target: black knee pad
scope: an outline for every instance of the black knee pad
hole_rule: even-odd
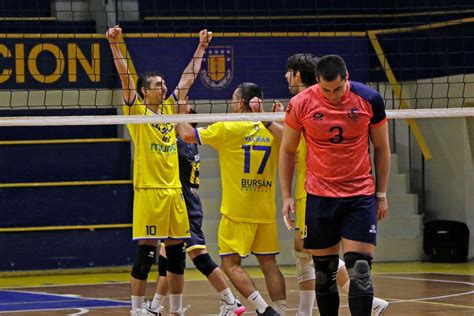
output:
[[[139,245],[137,250],[135,262],[132,268],[131,276],[137,279],[142,280],[146,280],[153,264],[155,262],[156,250],[156,246],[143,245]]]
[[[338,255],[330,255],[326,256],[313,256],[313,260],[315,265],[316,277],[316,295],[322,295],[337,294],[338,290],[336,280],[337,270],[338,272],[339,259]]]
[[[361,253],[349,252],[344,254],[344,258],[347,270],[349,275],[350,281],[350,290],[349,292],[350,296],[373,296],[374,291],[372,285],[371,269],[372,257]]]
[[[213,261],[208,253],[206,253],[198,256],[193,259],[193,262],[196,267],[201,273],[207,277],[218,267],[216,263]]]
[[[161,276],[166,277],[167,263],[167,258],[161,255],[159,255],[158,262],[158,270],[159,276]]]
[[[172,273],[179,274],[184,274],[185,264],[185,260],[184,243],[179,243],[181,244],[169,245],[171,246],[166,246],[167,262],[167,271]]]

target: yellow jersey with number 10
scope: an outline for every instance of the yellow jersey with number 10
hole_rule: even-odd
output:
[[[278,162],[278,151],[279,143],[261,122],[246,122],[221,122],[215,123],[205,128],[197,128],[196,133],[199,144],[207,144],[215,148],[218,152],[222,186],[222,196],[221,213],[227,217],[235,221],[262,223],[272,223],[276,221],[276,207],[275,203],[276,183],[276,174]]]
[[[135,188],[180,188],[178,157],[175,128],[173,123],[162,123],[160,124],[128,124],[127,126],[134,144],[134,175],[133,179]],[[160,115],[149,110],[138,97],[136,97],[132,105],[123,105],[124,115]],[[161,114],[173,114],[174,97],[170,96],[164,102],[160,108]]]

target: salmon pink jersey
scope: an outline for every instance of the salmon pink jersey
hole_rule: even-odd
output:
[[[285,124],[295,130],[303,132],[307,145],[306,191],[311,194],[326,197],[347,197],[374,194],[375,189],[369,152],[369,128],[381,126],[387,121],[383,99],[378,92],[359,82],[348,81],[346,92],[339,103],[335,105],[330,103],[324,96],[318,83],[291,98],[285,117]]]

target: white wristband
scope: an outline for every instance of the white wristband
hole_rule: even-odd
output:
[[[387,197],[386,192],[376,192],[375,195],[377,198],[385,198]]]

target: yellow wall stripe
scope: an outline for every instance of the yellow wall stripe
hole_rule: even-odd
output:
[[[0,17],[0,21],[55,21],[58,19],[55,17]]]
[[[129,142],[129,140],[125,138],[104,138],[100,139],[99,138],[95,139],[66,139],[44,140],[27,140],[5,141],[0,141],[0,145],[32,145],[49,144],[53,144],[86,143],[104,143],[125,142]]]
[[[400,108],[405,109],[411,108],[408,103],[402,96],[401,86],[396,79],[388,61],[385,56],[384,52],[376,36],[376,32],[370,31],[368,33],[369,39],[384,70],[391,87],[393,90],[396,98],[400,103]],[[406,119],[410,127],[423,155],[426,160],[431,160],[432,156],[429,149],[415,120],[416,119]]]
[[[122,224],[112,224],[90,225],[81,225],[59,226],[50,226],[28,227],[18,227],[0,228],[0,233],[28,232],[49,231],[54,231],[77,230],[90,230],[92,231],[98,229],[111,229],[124,228],[128,228],[132,227],[132,223],[126,223]]]
[[[50,187],[73,186],[85,186],[108,185],[120,185],[131,184],[134,182],[131,180],[101,180],[99,181],[76,181],[54,182],[39,182],[17,183],[0,183],[0,188],[10,188],[31,187]]]
[[[393,34],[411,32],[426,30],[439,28],[453,26],[468,23],[474,22],[474,17],[469,18],[451,20],[440,22],[433,23],[410,27],[397,28],[387,29],[372,30],[369,32],[373,32],[377,34]]]
[[[259,37],[267,37],[271,38],[276,37],[365,37],[367,32],[361,31],[359,32],[213,32],[213,37],[248,37],[252,38]],[[105,34],[71,34],[67,33],[61,34],[45,34],[25,33],[21,34],[13,33],[4,33],[0,35],[0,39],[62,39],[105,39]],[[129,33],[124,34],[124,38],[198,38],[198,33]]]
[[[451,10],[427,12],[413,12],[389,14],[346,14],[348,15],[340,14],[316,15],[282,16],[152,16],[144,17],[144,20],[155,21],[194,21],[219,20],[217,21],[225,20],[237,21],[244,20],[300,20],[329,19],[329,20],[341,18],[349,19],[353,18],[358,19],[363,18],[367,19],[374,18],[395,18],[406,17],[429,16],[436,16],[454,14],[462,14],[473,13],[474,10],[470,9],[471,10]]]
[[[213,37],[248,37],[252,38],[259,37],[327,37],[362,37],[366,36],[366,32],[363,31],[359,32],[213,32]],[[199,35],[196,33],[157,33],[135,34],[131,33],[126,35],[126,38],[197,38]]]

